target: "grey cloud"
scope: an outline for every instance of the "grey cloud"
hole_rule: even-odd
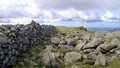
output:
[[[43,8],[49,9],[54,8],[59,9],[72,8],[81,9],[79,10],[88,9],[113,9],[117,10],[115,9],[120,9],[119,5],[120,7],[120,0],[36,0],[36,4],[37,2],[39,6]]]

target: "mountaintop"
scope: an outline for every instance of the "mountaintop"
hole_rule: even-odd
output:
[[[86,29],[87,28],[81,27],[69,27],[61,26],[57,27],[49,25],[40,25],[34,21],[32,21],[31,24],[25,25],[14,25],[16,26],[10,25],[1,25],[0,30],[0,55],[0,63],[1,68],[119,68],[120,56],[120,33],[119,31],[111,32],[91,32]]]

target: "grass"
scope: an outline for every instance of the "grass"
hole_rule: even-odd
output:
[[[69,32],[80,31],[78,32],[83,31],[86,30],[82,27],[69,27],[61,26],[57,26],[57,31],[60,32]]]
[[[60,68],[72,68],[73,64],[74,65],[78,66],[78,68],[120,68],[120,60],[115,60],[117,61],[114,61],[110,63],[108,63],[105,67],[101,67],[89,65],[85,65],[81,62],[77,62],[69,64],[66,66],[62,64],[61,64]]]

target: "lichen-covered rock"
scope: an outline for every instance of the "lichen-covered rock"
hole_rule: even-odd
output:
[[[55,37],[53,38],[51,38],[51,42],[54,44],[58,45],[61,40],[59,38]]]
[[[64,62],[67,63],[71,63],[82,59],[82,55],[80,53],[76,52],[67,52],[64,57]]]
[[[105,43],[100,45],[98,48],[100,51],[106,53],[106,52],[111,50],[112,49],[117,47],[119,43],[120,42],[116,39],[114,39],[110,42],[105,42]]]
[[[95,63],[94,66],[105,66],[106,64],[107,59],[106,58],[104,54],[100,53],[98,54],[100,55],[98,55]]]
[[[83,46],[84,46],[86,42],[81,43],[83,42],[79,43],[75,46],[75,50],[81,50]]]
[[[84,46],[82,49],[94,48],[98,47],[102,42],[103,44],[103,40],[105,39],[99,38],[92,38],[94,39],[87,44],[85,45]]]

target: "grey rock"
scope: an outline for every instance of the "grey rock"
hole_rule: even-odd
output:
[[[89,34],[87,35],[85,35],[84,40],[85,41],[89,41],[91,39],[91,35]]]
[[[120,55],[120,50],[116,50],[115,53],[119,55]]]
[[[100,53],[99,54],[95,63],[94,66],[105,66],[107,61],[107,60],[104,54]]]
[[[76,52],[67,52],[64,57],[64,62],[67,63],[71,63],[82,59],[82,55],[80,53]]]
[[[89,53],[94,51],[94,49],[87,49],[83,50],[83,53]]]
[[[45,64],[45,68],[59,68],[59,66],[57,62],[53,60],[51,60],[46,66]]]
[[[84,59],[83,62],[83,64],[87,64],[92,65],[95,63],[93,60],[88,59]]]
[[[118,59],[118,57],[116,56],[112,56],[110,60],[110,62],[111,62]]]
[[[86,42],[82,42],[84,43],[79,43],[75,46],[75,50],[81,50],[83,46],[84,46]]]
[[[84,46],[82,49],[95,48],[99,46],[103,41],[105,39],[99,38],[93,38],[93,40],[92,41],[85,45]]]
[[[72,67],[70,68],[80,68],[76,65],[72,65]]]
[[[61,45],[66,45],[66,41],[64,40],[63,40],[58,43]]]
[[[56,37],[52,38],[51,37],[51,41],[52,43],[57,45],[58,44],[60,43],[58,42],[62,41],[58,38]]]
[[[98,47],[100,50],[100,51],[105,52],[109,51],[114,48],[118,46],[112,43],[114,42],[108,43],[110,42],[104,42],[106,43],[102,44]]]
[[[74,47],[69,45],[59,45],[57,46],[61,48],[61,51],[66,52],[73,51],[74,49]]]
[[[66,38],[67,45],[74,45],[74,42],[72,38],[68,38],[67,40]]]

